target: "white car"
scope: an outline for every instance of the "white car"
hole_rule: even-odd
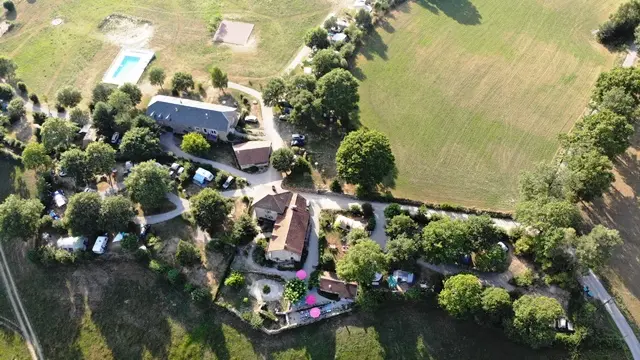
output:
[[[104,254],[105,251],[107,246],[108,240],[108,238],[105,233],[105,236],[98,236],[92,249],[92,251],[96,254]]]
[[[231,184],[231,183],[234,179],[234,177],[233,176],[229,176],[226,180],[224,184],[222,185],[223,189],[227,189]]]
[[[120,136],[119,132],[115,132],[112,137],[111,139],[111,143],[113,144],[117,144],[118,141]]]
[[[497,244],[499,245],[504,252],[508,252],[509,250],[507,245],[503,242],[498,242]]]

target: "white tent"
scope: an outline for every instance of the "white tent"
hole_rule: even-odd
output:
[[[198,174],[205,178],[208,181],[212,181],[214,178],[213,174],[209,171],[202,168],[199,168],[196,170],[196,174]]]
[[[60,208],[61,207],[67,204],[67,200],[65,196],[59,192],[55,192],[54,195],[54,200],[56,204],[56,206]]]
[[[64,237],[66,238],[61,238],[57,240],[56,245],[58,248],[63,249],[70,251],[86,250],[86,238],[82,237]]]
[[[335,220],[334,225],[343,229],[349,230],[358,228],[361,229],[365,229],[365,225],[362,223],[353,219],[346,217],[342,215],[338,215]]]

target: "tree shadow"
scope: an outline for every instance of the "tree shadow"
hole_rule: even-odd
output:
[[[5,18],[10,21],[15,21],[17,17],[17,11],[13,11],[9,12],[6,12],[5,14]]]
[[[463,25],[478,25],[481,23],[482,17],[477,8],[468,0],[416,0],[416,3],[438,16],[441,12]]]
[[[378,28],[375,28],[365,39],[364,43],[365,45],[361,47],[360,53],[368,60],[372,60],[376,56],[377,56],[384,60],[388,59],[387,53],[388,47],[384,42],[378,31]]]

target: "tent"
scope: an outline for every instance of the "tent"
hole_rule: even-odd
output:
[[[196,175],[200,175],[207,181],[211,181],[214,179],[214,175],[209,171],[202,168],[198,168],[196,171]]]
[[[193,181],[200,185],[205,185],[206,181],[205,177],[202,174],[196,173],[193,178]]]
[[[59,191],[55,191],[53,197],[57,207],[61,207],[67,204],[67,200],[65,196]]]
[[[86,250],[87,239],[83,237],[64,237],[66,238],[61,238],[56,242],[56,246],[61,249],[67,250],[73,252],[80,250]]]

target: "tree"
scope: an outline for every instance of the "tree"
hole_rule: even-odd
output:
[[[349,249],[346,255],[337,262],[336,267],[337,273],[339,277],[347,281],[354,281],[359,282],[360,286],[367,287],[371,282],[374,277],[375,273],[385,273],[387,270],[387,260],[385,255],[379,245],[371,239],[363,239]]]
[[[294,155],[293,151],[289,148],[283,147],[273,152],[271,156],[271,163],[274,168],[275,169],[280,172],[288,172],[291,170],[294,160]]]
[[[498,242],[503,239],[504,233],[496,227],[492,219],[487,215],[482,215],[480,216],[470,216],[464,223],[466,227],[467,235],[471,243],[473,251],[476,251],[490,248]]]
[[[89,114],[85,111],[80,108],[76,107],[70,111],[69,116],[69,120],[75,124],[79,126],[83,126],[87,124],[89,121]]]
[[[115,233],[125,231],[129,223],[135,215],[133,203],[127,198],[118,194],[117,196],[110,196],[105,198],[102,202],[100,210],[99,223],[100,229],[111,233]]]
[[[390,262],[398,264],[411,263],[419,258],[420,254],[420,243],[413,238],[409,237],[405,234],[402,234],[394,239],[387,241],[386,245],[387,249],[387,255],[390,261]]]
[[[408,237],[413,237],[418,231],[418,225],[411,217],[407,215],[402,214],[394,217],[388,222],[385,231],[386,235],[391,239],[404,235]]]
[[[121,245],[122,249],[132,252],[137,250],[138,248],[138,238],[137,234],[126,234],[121,241]]]
[[[510,314],[512,303],[509,293],[505,289],[497,287],[489,287],[483,290],[481,301],[481,306],[484,313],[495,323],[499,323]]]
[[[91,173],[91,164],[86,152],[76,148],[74,148],[64,152],[61,154],[59,163],[61,168],[65,170],[69,175],[73,177],[78,184],[85,184]]]
[[[404,212],[402,209],[400,204],[394,203],[390,203],[384,210],[384,215],[387,220],[389,220],[399,215],[404,214]]]
[[[7,101],[11,100],[13,97],[13,91],[12,87],[8,84],[2,83],[0,83],[0,100]]]
[[[332,15],[324,21],[323,25],[324,29],[328,32],[332,30],[332,28],[337,27],[337,22],[338,20],[336,16],[334,15]]]
[[[275,106],[279,101],[283,100],[286,93],[286,85],[284,81],[281,77],[277,77],[269,80],[263,90],[263,99],[264,103],[268,106]]]
[[[634,128],[627,120],[624,116],[618,115],[609,110],[604,110],[592,115],[585,116],[582,121],[577,123],[574,130],[570,134],[563,137],[569,148],[574,144],[582,145],[587,144],[594,146],[602,153],[610,158],[612,158],[623,153],[629,147],[630,139],[634,132]]]
[[[371,15],[370,12],[364,9],[360,9],[356,14],[355,19],[357,26],[364,29],[369,29],[371,28],[373,24],[373,20]]]
[[[15,12],[16,9],[14,4],[11,0],[7,0],[3,2],[3,6],[7,11],[7,12],[11,13]]]
[[[17,66],[13,60],[8,58],[4,56],[0,56],[0,78],[3,78],[9,80],[9,79],[13,79],[15,76],[15,72],[17,68]]]
[[[438,302],[441,307],[454,317],[459,318],[466,318],[476,313],[481,308],[482,304],[481,300],[483,289],[479,279],[476,276],[468,274],[460,274],[448,278],[444,283],[444,287],[442,291],[438,296]]]
[[[567,161],[567,166],[572,175],[573,179],[569,186],[579,199],[586,201],[590,201],[601,196],[604,192],[608,190],[615,178],[612,172],[613,165],[607,156],[603,155],[595,148],[587,148],[576,151],[570,155]]]
[[[355,245],[358,242],[363,239],[367,239],[370,235],[364,229],[358,228],[353,228],[355,229],[350,230],[346,237],[346,239],[347,243],[351,246]]]
[[[392,153],[389,139],[383,134],[374,130],[361,129],[348,134],[341,143],[336,155],[337,171],[339,176],[348,183],[372,187],[380,183],[388,176],[393,173],[395,166],[395,159]]]
[[[427,261],[437,264],[444,263],[452,263],[458,260],[461,256],[468,255],[472,251],[468,235],[466,226],[462,220],[451,220],[448,216],[440,220],[430,222],[423,230],[422,237],[422,250]]]
[[[192,244],[186,241],[180,240],[177,247],[176,255],[176,259],[178,263],[184,266],[189,266],[197,264],[201,262],[201,257],[199,249]]]
[[[166,75],[164,69],[157,67],[152,67],[149,72],[149,80],[152,85],[156,86],[160,86],[162,90],[166,77]]]
[[[340,119],[348,119],[350,113],[358,109],[358,104],[359,100],[357,79],[348,71],[344,69],[334,69],[318,80],[317,87],[317,92],[318,96],[321,100],[323,106],[328,112],[332,112]]]
[[[25,147],[22,153],[22,162],[27,169],[35,170],[38,172],[43,172],[51,168],[52,164],[52,159],[48,154],[45,148],[41,143],[35,142],[29,142]]]
[[[167,193],[170,189],[170,179],[168,170],[166,168],[159,166],[153,161],[146,161],[134,166],[130,174],[125,180],[125,185],[133,201],[139,203],[145,210],[157,208],[162,205]]]
[[[307,290],[307,286],[305,282],[301,280],[297,279],[291,279],[286,282],[284,292],[284,298],[291,302],[291,303],[295,303],[302,299],[302,297],[306,294]]]
[[[188,91],[189,89],[193,89],[195,85],[192,75],[187,73],[182,72],[178,72],[173,75],[172,81],[172,91],[179,93]]]
[[[502,249],[498,244],[494,244],[493,246],[477,251],[473,259],[475,267],[480,271],[489,272],[502,272],[506,270],[507,266],[507,252]]]
[[[330,72],[332,70],[338,68],[343,68],[347,67],[346,60],[337,53],[332,49],[324,49],[317,52],[315,56],[313,57],[312,66],[315,75],[319,78]]]
[[[201,155],[206,153],[210,149],[210,145],[203,135],[199,133],[192,132],[185,135],[182,140],[181,147],[182,150],[188,153],[196,155]]]
[[[541,162],[531,171],[526,171],[522,173],[519,179],[519,188],[520,200],[527,201],[542,198],[547,198],[564,199],[568,197],[568,190],[567,186],[568,176],[567,171],[553,163]]]
[[[576,206],[567,200],[556,200],[548,199],[542,199],[519,202],[516,207],[515,218],[516,220],[526,226],[530,226],[536,229],[543,231],[552,228],[558,228],[573,227],[578,223],[580,216],[579,212]]]
[[[117,89],[110,94],[108,101],[110,108],[118,114],[126,113],[132,109],[134,105],[131,99],[130,95],[119,89]]]
[[[19,120],[26,115],[26,111],[23,99],[18,98],[14,98],[8,103],[7,110],[10,121],[14,122]]]
[[[225,279],[224,284],[225,286],[238,287],[242,286],[245,282],[245,278],[243,274],[237,271],[232,271],[230,275]]]
[[[0,240],[20,239],[25,240],[30,239],[37,235],[38,226],[41,215],[44,210],[44,206],[37,199],[23,199],[14,194],[10,194],[0,205]]]
[[[609,229],[601,225],[596,225],[589,234],[580,237],[576,239],[576,256],[580,265],[585,269],[592,268],[597,270],[606,265],[612,254],[613,249],[624,243],[617,230]]]
[[[82,99],[82,95],[79,89],[69,86],[65,86],[58,91],[56,95],[57,103],[64,107],[68,107],[72,108],[78,105]]]
[[[602,72],[599,76],[597,80],[593,95],[593,99],[598,103],[602,102],[605,93],[609,92],[614,88],[620,88],[624,90],[624,92],[633,96],[640,94],[640,71],[633,67],[627,68],[617,67],[607,72]]]
[[[161,152],[160,142],[158,137],[147,128],[133,128],[123,136],[119,149],[124,157],[137,161],[149,160]]]
[[[321,27],[318,27],[311,29],[306,33],[305,38],[305,45],[313,49],[324,49],[329,47],[330,45],[328,38],[328,31]]]
[[[191,211],[197,224],[211,234],[220,228],[232,209],[232,205],[230,201],[225,198],[216,190],[210,188],[206,188],[199,193],[190,198]]]
[[[296,124],[311,124],[321,113],[321,106],[320,101],[316,98],[314,94],[307,90],[303,89],[295,92],[293,96],[290,97],[289,101],[292,108],[290,115],[289,122]]]
[[[130,83],[124,83],[118,90],[122,92],[123,92],[128,95],[132,104],[132,106],[135,106],[139,104],[142,99],[142,93],[138,86],[134,84]]]
[[[131,122],[132,127],[135,128],[146,128],[153,132],[157,134],[158,133],[160,129],[158,125],[155,120],[145,115],[137,115]]]
[[[290,77],[288,82],[286,92],[290,93],[294,93],[300,90],[306,90],[313,93],[316,89],[317,80],[315,76],[311,74],[298,74]]]
[[[90,170],[93,175],[97,175],[109,173],[114,168],[116,163],[115,158],[116,151],[108,144],[101,142],[93,142],[87,146],[86,151],[90,167]]]
[[[242,245],[250,243],[258,234],[258,229],[257,225],[251,216],[247,214],[243,214],[234,224],[232,232],[232,238],[235,244],[240,244]]]
[[[633,96],[625,91],[625,89],[621,87],[613,87],[603,93],[599,106],[600,111],[609,110],[624,117],[630,118],[634,117],[634,113],[636,109],[637,102]]]
[[[103,102],[99,102],[95,104],[93,112],[93,125],[98,129],[100,133],[109,133],[112,131],[115,124],[114,118],[111,107],[107,103]]]
[[[83,192],[72,195],[69,201],[63,220],[66,227],[70,230],[73,235],[93,235],[98,233],[100,229],[99,225],[101,205],[102,200],[99,194],[94,192]]]
[[[549,325],[554,323],[556,319],[564,314],[563,309],[556,299],[542,296],[528,295],[524,295],[513,303],[514,317],[512,326],[514,335],[523,342],[535,349],[552,344],[555,338],[555,331],[554,327]]]
[[[218,89],[223,90],[228,87],[228,78],[227,74],[217,67],[213,67],[210,74],[213,87]]]
[[[115,89],[115,87],[111,85],[103,83],[98,83],[92,91],[92,101],[95,105],[100,102],[104,102],[104,103],[108,102],[109,97]]]
[[[42,143],[47,151],[48,152],[59,152],[64,150],[70,146],[78,130],[78,129],[74,124],[67,120],[59,118],[48,118],[43,124],[40,131]]]

